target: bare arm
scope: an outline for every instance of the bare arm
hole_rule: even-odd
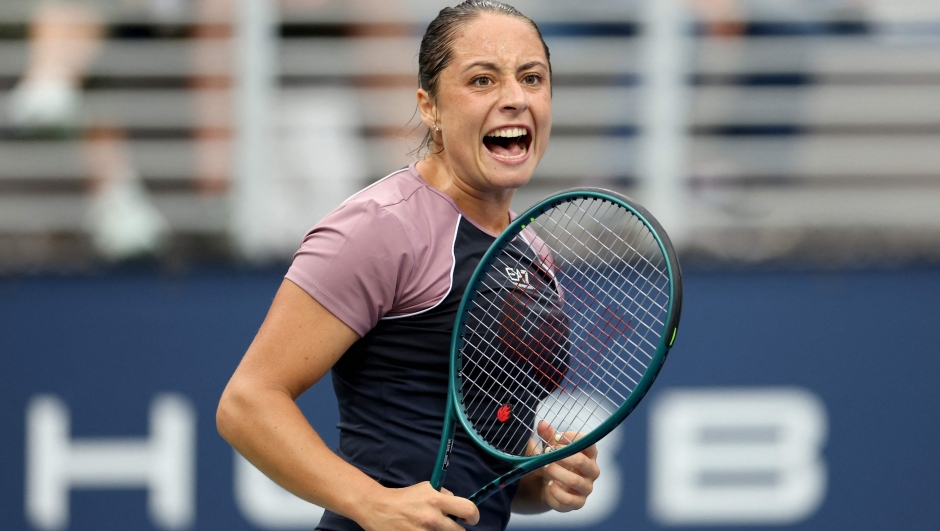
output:
[[[262,326],[224,391],[217,411],[217,424],[220,434],[253,464],[277,483],[301,498],[354,520],[367,530],[390,529],[437,529],[458,531],[463,528],[446,516],[452,514],[475,523],[480,515],[471,502],[444,492],[438,492],[425,483],[402,489],[386,489],[332,452],[306,420],[294,400],[323,376],[358,338],[357,334],[296,285],[286,279],[281,286]]]

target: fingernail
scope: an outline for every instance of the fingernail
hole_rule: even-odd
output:
[[[549,487],[553,484],[553,480],[550,480],[547,484],[548,488]]]
[[[559,442],[561,440],[562,436],[562,434],[558,433],[556,433],[554,437],[555,442]]]

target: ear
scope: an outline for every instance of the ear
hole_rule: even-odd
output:
[[[417,92],[417,101],[418,109],[420,113],[422,122],[430,129],[433,131],[437,116],[437,112],[436,105],[433,100],[425,89],[419,88]]]

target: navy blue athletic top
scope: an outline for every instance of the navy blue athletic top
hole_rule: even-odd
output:
[[[497,236],[468,220],[450,197],[425,183],[412,164],[350,198],[309,231],[286,276],[362,337],[342,356],[331,371],[340,414],[338,455],[386,487],[407,487],[430,479],[440,443],[448,386],[449,354],[451,336],[460,300],[477,264]],[[458,496],[466,497],[496,477],[508,471],[511,466],[478,450],[459,427],[444,486]],[[503,530],[508,525],[511,501],[519,484],[512,484],[480,504],[481,522],[469,530]],[[361,529],[355,522],[327,510],[317,530],[348,531]]]

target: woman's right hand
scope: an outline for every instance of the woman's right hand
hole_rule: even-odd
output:
[[[384,488],[381,495],[364,504],[362,514],[357,520],[360,525],[368,531],[463,531],[463,527],[454,520],[451,515],[471,525],[478,523],[480,516],[479,511],[475,504],[467,499],[458,497],[445,488],[439,492],[432,487],[428,481],[403,488]]]

